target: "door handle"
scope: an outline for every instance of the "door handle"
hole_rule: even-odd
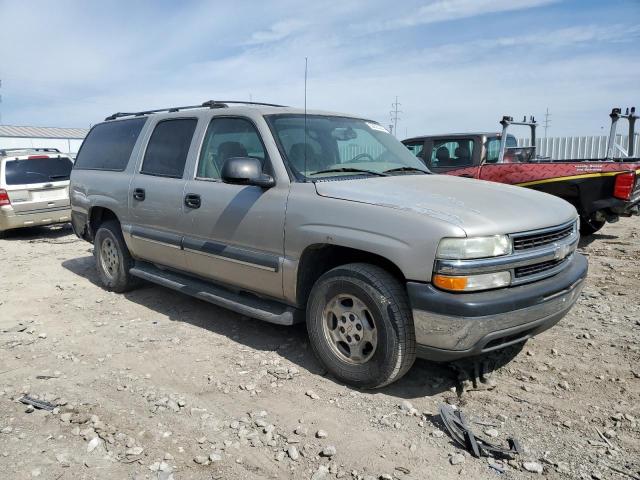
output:
[[[474,178],[474,176],[470,174],[462,174],[458,176],[468,178]]]
[[[140,201],[144,201],[146,196],[145,191],[145,189],[141,188],[135,188],[133,192],[133,198],[136,200]]]
[[[200,195],[190,193],[185,196],[184,200],[185,206],[195,209],[200,208],[201,204],[201,199]]]

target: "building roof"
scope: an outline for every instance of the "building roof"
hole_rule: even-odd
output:
[[[83,139],[87,134],[90,129],[82,128],[70,128],[48,127],[24,126],[0,125],[0,137],[21,138],[39,138],[62,139]]]

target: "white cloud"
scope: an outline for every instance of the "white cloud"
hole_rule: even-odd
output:
[[[383,22],[372,22],[367,24],[365,28],[367,32],[390,30],[429,24],[490,14],[538,7],[556,2],[559,0],[436,0],[420,7],[415,10],[411,9],[409,14]],[[361,25],[356,25],[353,29],[363,29]]]
[[[250,40],[245,43],[249,44],[259,44],[272,42],[280,40],[300,31],[308,25],[307,22],[296,19],[290,19],[288,20],[280,21],[276,23],[267,30],[259,31],[252,34]]]

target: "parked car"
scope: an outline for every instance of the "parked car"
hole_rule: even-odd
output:
[[[95,244],[96,267],[102,283],[109,291],[124,292],[142,278],[261,320],[286,325],[305,320],[314,353],[333,375],[345,383],[362,387],[382,387],[403,376],[417,356],[441,361],[476,355],[524,341],[557,323],[578,299],[587,271],[586,257],[575,251],[579,238],[576,209],[563,200],[526,189],[430,174],[422,163],[378,123],[358,117],[270,105],[247,105],[210,101],[196,107],[182,107],[112,116],[92,128],[81,146],[71,177],[72,224],[77,235]]]
[[[625,116],[621,114],[620,109],[614,109],[612,113],[612,131],[609,142],[607,159],[585,159],[557,160],[539,157],[536,152],[535,121],[514,122],[512,118],[506,116],[501,120],[502,132],[476,132],[419,136],[402,141],[432,172],[492,181],[525,187],[558,196],[572,204],[577,210],[581,219],[581,233],[585,235],[593,234],[604,226],[607,221],[614,222],[621,216],[640,215],[640,158],[633,156],[633,141],[626,155],[619,155],[614,147],[615,137],[615,125],[619,118],[629,118],[630,138],[634,138],[635,109]],[[507,132],[510,125],[523,125],[531,128],[531,147],[519,147],[516,138]]]
[[[53,148],[18,148],[14,149],[0,149],[0,235],[10,229],[70,222],[69,184],[72,162],[66,155]]]

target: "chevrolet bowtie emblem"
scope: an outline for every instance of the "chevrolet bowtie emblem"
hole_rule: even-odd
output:
[[[554,258],[557,260],[561,260],[565,258],[569,253],[571,248],[567,245],[560,245],[556,243],[554,243],[555,249],[554,254]]]

